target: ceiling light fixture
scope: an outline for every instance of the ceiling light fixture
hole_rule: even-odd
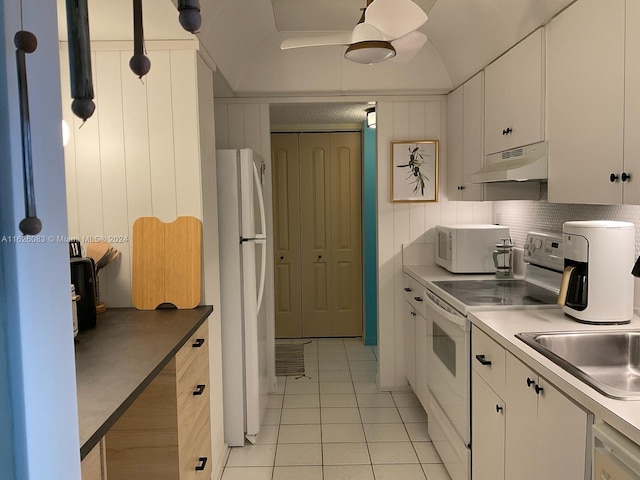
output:
[[[370,128],[376,128],[376,111],[374,107],[365,110],[367,115],[367,127]]]
[[[376,64],[395,57],[396,51],[390,42],[382,40],[369,40],[349,45],[345,53],[345,58],[351,61],[362,64]]]
[[[382,62],[395,56],[397,52],[390,42],[385,40],[381,31],[372,25],[365,22],[365,8],[359,22],[354,29],[352,35],[352,42],[346,50],[344,55],[347,60],[362,64],[373,64]]]

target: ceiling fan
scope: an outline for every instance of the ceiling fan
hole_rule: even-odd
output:
[[[420,7],[410,0],[367,0],[367,7],[363,9],[362,16],[352,32],[345,32],[315,36],[290,38],[283,41],[281,45],[282,50],[305,47],[335,45],[346,45],[345,58],[357,63],[368,64],[380,63],[386,60],[391,60],[398,63],[408,63],[426,42],[428,38],[423,33],[415,31],[426,22],[428,17]]]

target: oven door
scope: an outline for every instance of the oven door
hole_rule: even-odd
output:
[[[438,297],[428,290],[425,297],[427,320],[427,386],[431,394],[455,429],[465,447],[470,443],[470,332],[468,319],[448,305],[438,301]]]

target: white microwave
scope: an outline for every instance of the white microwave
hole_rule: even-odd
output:
[[[502,239],[510,236],[508,227],[486,224],[476,225],[456,225],[448,226],[436,225],[436,234],[435,263],[454,273],[490,273],[496,270],[493,260],[493,252]]]

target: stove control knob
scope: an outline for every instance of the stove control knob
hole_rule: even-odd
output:
[[[538,249],[542,247],[542,240],[540,239],[536,239],[535,242],[535,248]]]
[[[526,253],[527,255],[531,255],[535,250],[536,246],[535,248],[534,240],[530,237],[528,237],[526,243]]]

